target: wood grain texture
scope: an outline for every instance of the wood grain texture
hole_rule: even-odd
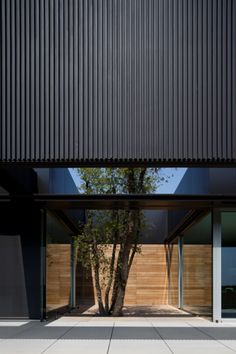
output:
[[[184,286],[183,299],[184,305],[193,306],[212,306],[212,245],[184,245],[184,250],[183,254],[184,260],[183,270],[184,278]]]
[[[71,279],[70,268],[70,244],[47,244],[46,270],[46,297],[47,309],[48,311],[57,308],[68,305],[70,301],[70,283]]]
[[[128,281],[125,299],[125,305],[151,305],[168,304],[168,279],[166,254],[164,245],[142,245],[142,251],[140,254],[136,254],[130,273],[130,277]]]
[[[136,254],[131,268],[125,296],[125,305],[164,305],[168,304],[168,278],[165,245],[142,245],[142,250],[141,254]],[[86,277],[85,272],[80,265],[77,275],[77,285],[78,303],[95,302],[95,292],[93,276],[91,272],[88,272]]]
[[[164,245],[142,245],[142,250],[141,254],[136,254],[131,269],[126,292],[125,301],[125,305],[166,305],[168,304],[176,306],[178,303],[178,246],[174,244],[170,250],[170,271],[168,280],[168,271],[167,264],[166,249]],[[184,305],[189,306],[210,306],[212,303],[212,256],[211,245],[184,245]],[[52,244],[47,246],[47,305],[50,309],[69,304],[70,288],[70,245],[60,245]],[[96,300],[94,282],[94,277],[91,271],[85,271],[80,262],[77,267],[77,290],[76,294],[77,300],[77,304],[94,304]]]

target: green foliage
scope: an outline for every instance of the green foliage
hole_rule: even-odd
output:
[[[107,256],[107,252],[110,244],[113,244],[114,240],[114,233],[116,232],[120,234],[120,224],[114,221],[112,217],[112,212],[109,210],[97,211],[93,210],[91,211],[87,211],[86,216],[86,222],[81,232],[78,236],[74,238],[75,245],[78,250],[78,261],[82,262],[84,268],[90,269],[96,267],[99,262],[100,270],[104,275],[108,269],[109,265],[109,257]]]
[[[164,177],[159,175],[159,169],[155,168],[147,168],[149,169],[141,168],[81,168],[77,170],[78,174],[82,182],[79,188],[80,193],[93,194],[124,194],[135,193],[139,194],[141,193],[145,194],[154,192],[158,186],[158,181],[167,181],[168,177]]]

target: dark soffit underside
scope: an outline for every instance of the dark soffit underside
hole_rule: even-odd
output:
[[[168,210],[175,209],[210,209],[215,207],[224,208],[232,208],[236,206],[236,195],[178,195],[174,194],[148,195],[70,195],[62,194],[60,195],[56,194],[50,195],[36,194],[33,195],[0,196],[0,202],[5,203],[19,203],[22,205],[25,203],[31,203],[35,206],[43,208],[44,207],[55,210],[64,209],[122,209],[126,208],[139,209],[157,209],[162,210],[164,209]]]

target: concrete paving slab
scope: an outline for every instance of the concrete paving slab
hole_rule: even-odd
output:
[[[0,353],[5,354],[40,354],[45,350],[51,345],[54,343],[54,340],[45,340],[27,339],[29,340],[23,339],[11,339],[0,342]]]
[[[112,335],[112,340],[150,340],[161,339],[157,332],[151,327],[133,327],[129,326],[131,327],[114,327],[114,329]]]
[[[1,326],[0,329],[0,341],[5,340],[9,338],[13,338],[17,336],[19,334],[29,330],[31,328],[37,326],[37,325],[39,322],[34,321],[36,322],[27,322],[24,324],[20,326],[9,325],[9,323],[8,322],[7,326]]]
[[[181,318],[168,319],[164,318],[158,318],[148,319],[144,317],[140,318],[135,318],[134,321],[130,318],[95,318],[66,317],[66,316],[48,323],[41,323],[37,321],[30,322],[14,325],[14,321],[8,321],[0,325],[0,353],[7,354],[42,354],[46,353],[71,354],[77,353],[88,354],[92,353],[101,354],[131,353],[140,354],[179,353],[220,354],[236,352],[236,327],[234,322],[216,324],[200,318],[185,319]]]
[[[163,341],[157,340],[112,340],[110,346],[108,354],[129,354],[133,353],[138,354],[170,354],[171,352],[170,350]]]
[[[150,322],[146,321],[116,321],[115,319],[115,327],[152,327],[152,324]]]
[[[51,339],[55,340],[59,338],[67,332],[67,331],[71,329],[67,327],[46,327],[45,325],[41,324],[40,326],[36,326],[34,327],[16,334],[14,337],[16,339],[27,339],[38,340],[36,339],[43,340]]]
[[[220,326],[218,327],[199,327],[199,331],[200,330],[205,333],[209,336],[217,340],[236,340],[236,329],[231,327],[224,327]]]
[[[104,322],[98,321],[93,321],[81,322],[77,322],[76,326],[83,327],[102,327],[100,328],[105,327],[113,327],[114,322],[113,320],[111,321],[102,321]]]
[[[84,317],[86,318],[82,317],[78,317],[76,318],[80,321],[78,322],[88,322],[92,320],[92,318],[90,317]]]
[[[45,325],[47,326],[45,327],[71,327],[71,328],[77,325],[78,321],[67,321],[69,322],[65,321],[54,321]]]
[[[235,353],[236,351],[236,340],[220,340],[219,342],[229,348],[231,348]]]
[[[190,326],[199,327],[214,327],[218,328],[223,327],[236,327],[236,323],[230,322],[225,323],[225,322],[216,323],[211,321],[204,320],[198,319],[193,319],[195,320],[186,321]]]
[[[70,321],[74,322],[72,321],[78,320],[79,317],[71,316],[67,316],[69,315],[61,317],[60,317],[55,320],[56,321],[58,322],[63,321],[63,322],[65,321],[69,322]]]
[[[27,324],[31,323],[31,321],[0,321],[0,327],[18,327],[23,326]]]
[[[210,354],[232,354],[232,350],[226,347],[222,344],[215,341],[209,340],[199,341],[201,340],[167,340],[166,342],[174,354],[206,354],[204,353]]]
[[[166,340],[196,340],[200,341],[209,340],[209,336],[206,333],[202,332],[195,328],[191,327],[155,327],[158,332],[163,339]]]
[[[106,354],[108,350],[109,342],[109,340],[66,340],[60,339],[53,345],[44,352],[44,354],[79,354],[77,353],[86,354]]]
[[[150,324],[155,327],[173,327],[173,328],[177,327],[181,327],[185,328],[187,327],[191,327],[191,325],[185,322],[171,321],[170,322],[166,321],[150,321]]]
[[[189,316],[185,316],[179,317],[173,316],[172,317],[164,316],[166,317],[154,316],[150,317],[145,317],[143,318],[150,321],[151,320],[156,321],[154,320],[158,321],[162,321],[164,322],[169,321],[173,321],[184,322],[190,320],[191,322],[191,320],[196,318],[197,317]]]
[[[73,328],[64,335],[63,335],[62,339],[77,340],[75,339],[86,340],[110,340],[111,335],[112,331],[112,327],[94,327],[90,326],[92,327],[75,327]]]
[[[145,317],[126,317],[120,316],[122,317],[114,317],[113,319],[117,322],[138,322],[147,321],[149,320]]]

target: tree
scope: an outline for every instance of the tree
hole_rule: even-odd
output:
[[[145,224],[144,216],[142,210],[128,208],[123,210],[91,210],[86,212],[87,219],[81,230],[80,234],[75,238],[75,242],[78,248],[79,259],[85,268],[92,267],[94,275],[97,300],[100,315],[110,315],[117,316],[121,315],[124,302],[125,292],[130,270],[135,254],[141,251],[139,244],[140,234]],[[80,168],[78,172],[82,182],[80,189],[87,194],[143,194],[150,193],[156,190],[157,185],[160,180],[165,180],[165,177],[160,177],[158,169],[148,168]]]

